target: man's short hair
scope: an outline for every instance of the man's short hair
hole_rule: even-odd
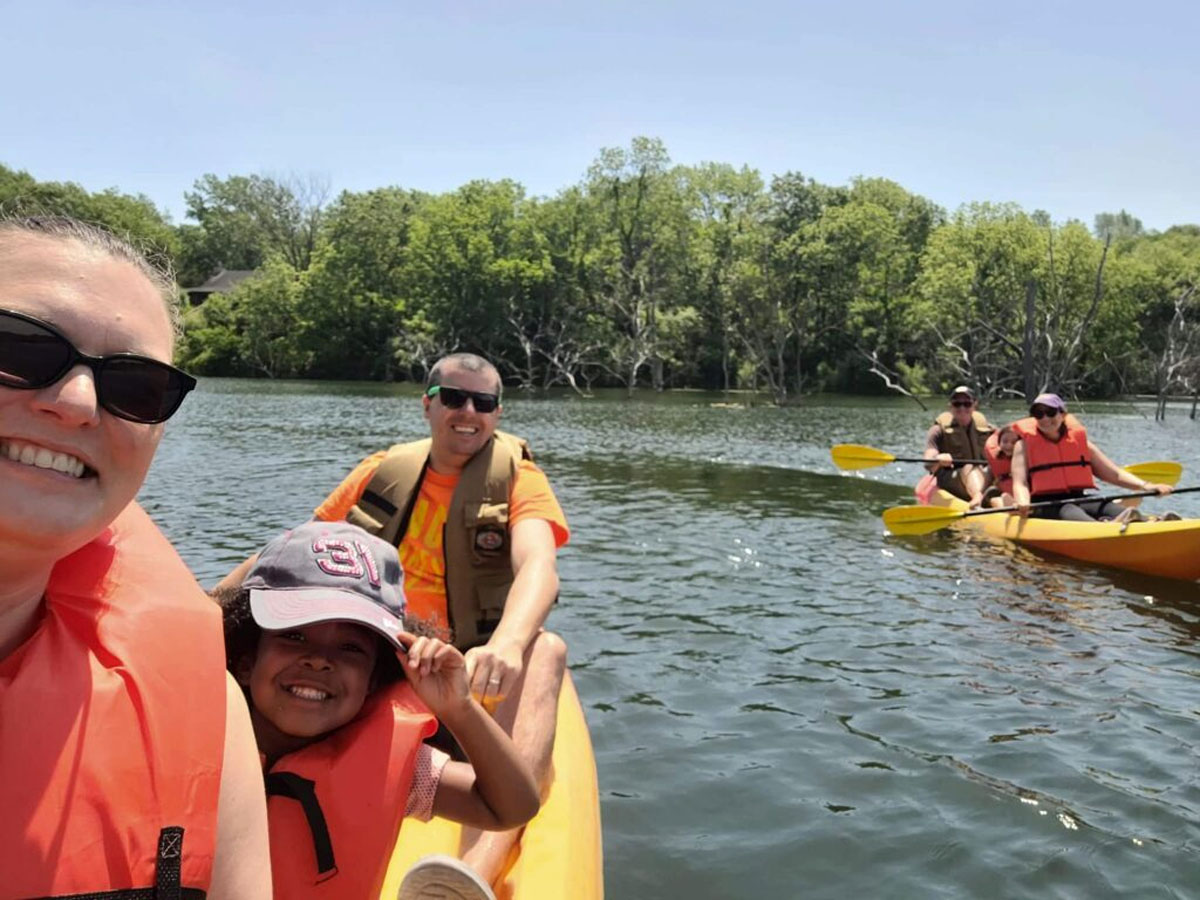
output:
[[[448,355],[438,360],[428,373],[426,387],[442,384],[443,371],[445,367],[454,367],[470,372],[490,372],[495,376],[497,397],[501,396],[502,384],[500,374],[494,365],[486,359],[476,354],[463,352]]]

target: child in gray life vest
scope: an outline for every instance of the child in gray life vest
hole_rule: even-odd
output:
[[[537,812],[539,800],[532,775],[507,736],[471,695],[462,653],[439,639],[417,635],[406,621],[401,571],[394,547],[352,525],[313,521],[275,538],[265,547],[238,591],[219,597],[224,611],[227,665],[245,692],[266,781],[274,895],[289,900],[323,897],[353,900],[378,897],[405,815],[424,820],[440,816],[475,827],[499,831],[525,823]],[[458,859],[440,856],[421,859],[405,877],[397,900],[452,896],[478,900],[494,897],[489,886]],[[440,721],[450,730],[470,762],[456,762],[424,742]]]

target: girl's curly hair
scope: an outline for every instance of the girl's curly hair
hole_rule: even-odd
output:
[[[263,629],[255,622],[251,610],[248,589],[238,588],[212,592],[212,596],[222,607],[223,615],[227,669],[235,674],[238,667],[248,659],[254,659]],[[373,690],[406,678],[403,668],[391,643],[381,635],[377,635],[379,650],[372,678]],[[407,631],[419,635],[432,633],[423,624],[406,616],[403,624]]]

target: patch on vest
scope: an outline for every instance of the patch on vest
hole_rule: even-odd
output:
[[[493,553],[501,549],[505,545],[506,535],[504,529],[493,527],[481,527],[476,532],[474,542],[476,549],[483,552]]]

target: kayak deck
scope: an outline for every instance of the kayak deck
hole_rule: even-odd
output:
[[[559,696],[557,728],[553,757],[553,779],[545,800],[537,815],[527,824],[503,874],[493,886],[498,900],[600,900],[603,896],[602,850],[597,776],[590,737],[574,685],[568,671]],[[405,873],[418,858],[435,852],[458,856],[462,826],[437,817],[428,823],[405,819],[380,896],[393,900]]]
[[[1077,560],[1162,577],[1189,580],[1200,580],[1200,518],[1160,522],[1133,522],[1124,527],[1118,522],[1079,522],[1022,517],[1011,514],[996,514],[966,518],[963,522],[992,536]],[[943,491],[937,491],[930,504],[966,510],[967,503]]]

